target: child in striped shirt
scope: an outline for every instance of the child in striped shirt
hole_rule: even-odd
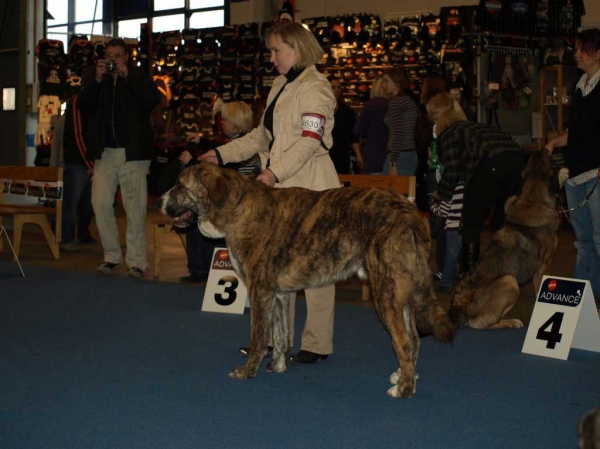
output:
[[[459,230],[462,216],[464,189],[464,184],[459,183],[454,190],[451,200],[447,201],[432,201],[430,210],[434,215],[445,218],[445,224],[444,231],[446,239],[446,245],[442,275],[440,282],[440,289],[446,291],[450,291],[454,286],[457,270],[457,263],[459,259],[462,244]]]

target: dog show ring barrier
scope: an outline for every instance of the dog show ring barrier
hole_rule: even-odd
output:
[[[30,223],[38,225],[41,229],[54,258],[58,260],[60,258],[59,245],[61,239],[62,213],[63,168],[56,167],[0,166],[0,226],[9,242],[15,258],[18,262],[22,237],[23,224]],[[22,204],[6,202],[7,198],[14,195],[25,196],[38,199],[38,204]],[[14,246],[10,243],[3,221],[4,216],[10,216],[13,220],[13,234]],[[54,233],[48,216],[54,220]],[[3,241],[0,236],[0,251],[3,251]],[[39,200],[48,200],[46,204],[39,204]]]
[[[410,202],[414,204],[416,197],[416,176],[410,176],[376,175],[347,175],[341,174],[337,176],[344,187],[373,188],[392,190],[405,196]],[[362,300],[369,300],[369,287],[367,283],[363,282],[362,287]]]

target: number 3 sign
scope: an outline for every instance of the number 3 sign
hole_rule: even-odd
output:
[[[216,248],[214,252],[203,301],[202,311],[206,311],[243,314],[246,305],[248,297],[247,289],[245,285],[233,269],[227,248]]]
[[[582,349],[596,352],[600,352],[600,323],[589,281],[544,276],[542,283],[529,325],[522,352],[565,360],[568,358],[570,348]]]

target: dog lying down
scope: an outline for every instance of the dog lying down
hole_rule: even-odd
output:
[[[551,159],[546,151],[537,151],[532,153],[522,174],[521,193],[508,199],[505,206],[506,218],[504,226],[493,235],[491,244],[478,262],[457,285],[453,293],[449,313],[450,318],[458,325],[481,329],[521,328],[523,324],[519,319],[501,319],[514,307],[520,292],[519,287],[533,279],[535,292],[539,289],[543,275],[553,259],[558,240],[559,216],[557,210],[558,181],[552,169]]]
[[[455,328],[437,301],[433,289],[429,258],[430,239],[428,226],[415,207],[399,194],[377,189],[341,188],[318,192],[300,188],[270,188],[250,177],[207,163],[185,169],[181,174],[177,185],[158,199],[157,206],[163,214],[174,217],[173,224],[182,228],[197,220],[202,233],[210,238],[225,237],[234,269],[244,281],[249,293],[251,309],[251,351],[246,365],[235,368],[228,375],[234,379],[254,378],[266,352],[268,329],[273,330],[273,356],[266,371],[285,372],[288,368],[289,334],[288,293],[312,287],[318,287],[344,280],[357,273],[360,278],[368,281],[376,310],[391,336],[400,368],[389,377],[393,386],[388,391],[389,396],[408,398],[416,393],[416,366],[420,342],[417,329],[423,334],[433,334],[437,340],[448,344],[454,339]]]

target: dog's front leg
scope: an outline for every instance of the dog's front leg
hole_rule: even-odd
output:
[[[269,315],[273,298],[272,292],[259,292],[253,291],[250,287],[250,311],[251,325],[250,354],[247,362],[245,366],[239,366],[235,368],[229,373],[229,377],[237,379],[243,379],[254,378],[265,355],[266,351],[267,326],[269,321]]]
[[[280,373],[288,370],[288,354],[290,345],[289,338],[289,293],[277,293],[271,307],[270,322],[272,334],[273,346],[273,354],[272,359],[267,366],[267,371]]]

